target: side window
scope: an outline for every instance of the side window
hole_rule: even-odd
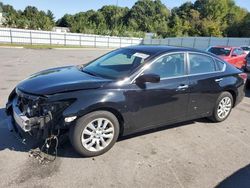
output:
[[[184,70],[185,70],[184,66],[185,62],[184,53],[176,53],[178,54],[173,54],[164,56],[159,59],[155,62],[149,67],[144,71],[144,74],[156,74],[160,76],[160,78],[167,78],[172,77],[181,76],[185,74]]]
[[[225,63],[217,59],[215,59],[216,65],[217,65],[217,69],[218,71],[222,71],[224,69],[225,65]]]
[[[214,72],[216,70],[215,63],[213,59],[207,56],[199,54],[189,54],[190,70],[190,74],[198,74],[203,73]]]
[[[234,49],[232,53],[232,55],[235,55],[233,54],[238,55],[238,50],[236,49]]]
[[[242,49],[238,49],[238,55],[242,55],[244,52]]]

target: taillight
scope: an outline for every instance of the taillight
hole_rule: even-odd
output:
[[[248,76],[246,73],[240,73],[239,75],[244,81],[244,83],[246,83]]]

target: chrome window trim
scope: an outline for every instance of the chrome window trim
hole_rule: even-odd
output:
[[[136,83],[135,82],[135,81],[145,70],[147,66],[149,66],[161,58],[165,56],[174,54],[183,53],[184,55],[185,62],[184,63],[185,74],[180,76],[170,77],[161,78],[160,80],[165,80],[179,78],[183,77],[183,78],[191,76],[194,76],[203,75],[216,73],[225,72],[226,68],[226,63],[222,60],[218,58],[208,54],[199,52],[191,51],[182,51],[178,52],[172,52],[163,54],[158,57],[150,63],[146,65],[144,65],[141,69],[131,81],[130,84]],[[211,72],[201,73],[194,74],[190,74],[190,73],[189,69],[190,71],[189,54],[192,53],[206,56],[211,57],[214,62],[216,65],[215,59],[223,63],[223,69],[221,70]]]

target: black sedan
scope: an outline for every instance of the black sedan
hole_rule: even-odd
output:
[[[94,156],[102,154],[109,150],[114,144],[118,137],[157,127],[199,118],[207,117],[216,122],[224,121],[229,115],[233,107],[237,105],[243,98],[246,79],[246,74],[214,55],[209,53],[187,48],[160,46],[134,46],[119,49],[111,52],[85,65],[54,68],[36,73],[18,84],[10,95],[6,108],[7,113],[12,119],[15,130],[28,133],[40,138],[45,139],[58,134],[69,132],[70,141],[77,152],[84,156]]]

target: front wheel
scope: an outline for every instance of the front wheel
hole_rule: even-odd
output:
[[[71,143],[76,151],[83,156],[90,157],[100,155],[108,151],[115,143],[118,137],[119,133],[119,123],[115,115],[107,111],[96,111],[86,115],[82,117],[77,120],[75,126],[71,127],[70,132],[70,139]]]
[[[210,118],[212,121],[217,122],[221,122],[227,119],[232,109],[233,105],[233,98],[231,94],[232,93],[226,92],[222,92],[224,93],[221,93],[216,102],[215,108],[214,109],[213,114]]]

